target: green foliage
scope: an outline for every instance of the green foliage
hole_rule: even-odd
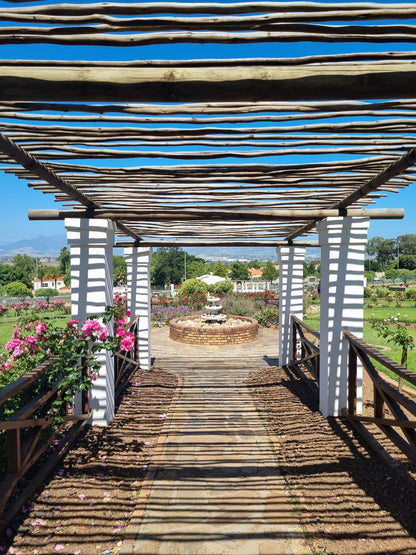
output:
[[[407,361],[407,354],[408,350],[413,350],[415,338],[410,334],[409,329],[404,321],[400,321],[400,313],[397,316],[381,320],[373,319],[371,322],[371,326],[375,331],[389,342],[393,342],[397,346],[401,347],[402,351],[401,364],[406,367]]]
[[[304,277],[313,276],[319,277],[320,275],[320,268],[321,264],[319,260],[313,260],[308,262],[304,262],[303,266],[304,268]]]
[[[266,307],[262,310],[254,313],[253,317],[258,320],[259,326],[264,327],[279,326],[279,311],[277,307]]]
[[[4,387],[48,360],[50,367],[41,382],[41,390],[30,389],[32,395],[43,392],[46,385],[49,386],[60,377],[57,399],[48,408],[48,415],[58,424],[62,423],[63,405],[72,404],[75,393],[88,390],[97,377],[101,364],[96,358],[96,353],[104,349],[115,352],[117,348],[128,351],[132,340],[131,335],[120,326],[116,330],[115,337],[110,337],[104,325],[114,317],[114,307],[107,307],[99,320],[93,316],[88,318],[79,330],[76,320],[68,322],[65,329],[37,320],[25,325],[22,322],[16,325],[10,342],[6,344],[7,352],[0,355],[0,387]],[[18,394],[2,405],[0,417],[4,418],[22,406],[22,396]],[[79,365],[81,359],[88,371],[81,373]]]
[[[399,263],[400,269],[415,270],[416,270],[416,255],[403,255],[399,257]]]
[[[127,284],[127,263],[124,257],[125,256],[115,255],[113,257],[113,286],[119,286]]]
[[[233,284],[228,280],[224,280],[226,281],[220,281],[210,286],[209,287],[209,292],[215,294],[219,296],[224,296],[228,294],[233,292]]]
[[[226,278],[228,274],[226,266],[220,261],[217,261],[213,267],[212,270],[212,274],[215,276],[222,277]]]
[[[180,288],[178,292],[178,296],[181,297],[193,295],[195,293],[201,293],[208,294],[208,287],[205,283],[200,280],[193,278],[195,279],[190,279],[185,281]]]
[[[58,256],[59,262],[59,271],[61,275],[65,275],[68,270],[70,270],[70,252],[68,248],[67,247],[63,247],[60,251],[59,258]]]
[[[0,287],[5,285],[11,281],[10,279],[10,275],[12,268],[12,266],[7,264],[0,264]]]
[[[192,262],[187,262],[186,271],[186,275],[188,279],[192,279],[205,274],[205,265],[202,259],[197,259],[195,260],[190,261]]]
[[[43,288],[36,290],[34,294],[35,297],[45,297],[47,301],[48,303],[51,296],[52,297],[58,296],[58,292],[56,289],[50,288]]]
[[[277,279],[279,275],[279,272],[275,267],[274,265],[269,259],[263,269],[263,279],[267,280],[268,281],[273,281]]]
[[[19,281],[23,283],[30,289],[32,288],[32,279],[34,275],[36,264],[36,259],[29,256],[25,254],[17,254],[13,259],[13,265],[9,277],[9,281]]]
[[[250,267],[256,269],[261,269],[263,266],[263,262],[262,262],[258,260],[253,260],[251,261],[250,262]]]
[[[32,291],[22,282],[18,281],[14,281],[9,283],[3,287],[3,289],[7,295],[21,299],[32,296]]]
[[[397,264],[397,259],[399,256],[405,260],[402,265],[399,259],[399,266],[409,270],[415,269],[413,256],[414,258],[416,255],[416,234],[408,234],[397,237],[396,239],[385,239],[381,237],[374,237],[368,241],[367,252],[370,258],[375,258],[376,263],[383,269],[386,269],[390,264],[392,268],[396,268]],[[370,267],[376,271],[380,268]]]
[[[367,280],[369,281],[373,281],[375,276],[375,272],[373,271],[364,271],[364,275]]]
[[[151,278],[152,285],[161,285],[180,284],[184,275],[185,255],[184,250],[173,247],[166,248],[162,247],[157,250],[152,257]],[[192,260],[188,260],[189,263]]]
[[[246,265],[239,261],[237,261],[231,265],[231,279],[240,280],[248,280],[249,278],[249,274],[248,269]]]

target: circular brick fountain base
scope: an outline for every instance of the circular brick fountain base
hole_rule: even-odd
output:
[[[237,344],[252,341],[256,339],[258,335],[258,322],[254,318],[239,316],[227,316],[225,323],[214,325],[204,323],[198,314],[194,316],[177,318],[173,320],[169,323],[170,331],[170,338],[179,342],[194,344],[213,345]]]

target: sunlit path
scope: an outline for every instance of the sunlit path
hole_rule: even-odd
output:
[[[232,553],[246,554],[265,553],[310,553],[304,543],[304,538],[282,477],[279,473],[279,463],[272,449],[270,439],[244,383],[252,369],[265,363],[260,356],[244,361],[235,357],[222,362],[218,359],[190,361],[185,366],[183,361],[157,360],[178,372],[183,381],[162,453],[153,461],[157,471],[148,499],[144,496],[127,531],[122,553],[154,554],[159,553],[207,554]]]

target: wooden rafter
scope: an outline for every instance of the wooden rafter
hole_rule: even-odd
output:
[[[313,231],[317,219],[329,214],[371,214],[365,210],[388,192],[397,192],[414,181],[416,134],[416,53],[408,47],[416,41],[415,4],[399,3],[237,2],[68,3],[52,5],[39,2],[35,5],[0,8],[0,43],[34,44],[69,44],[135,46],[161,44],[170,49],[180,43],[230,44],[268,42],[271,58],[231,58],[224,59],[154,60],[107,60],[103,46],[103,61],[5,60],[0,63],[0,126],[4,135],[0,158],[1,169],[28,181],[29,187],[51,194],[74,214],[88,207],[90,215],[112,218],[119,224],[120,233],[144,242],[223,241],[289,242]],[[306,40],[318,43],[333,42],[389,43],[384,53],[370,45],[361,52],[324,53],[295,57],[277,57],[284,42]]]

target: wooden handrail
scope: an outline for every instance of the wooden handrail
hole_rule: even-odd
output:
[[[344,331],[343,336],[351,343],[355,345],[363,352],[393,372],[398,376],[403,378],[409,382],[416,386],[416,374],[400,365],[381,353],[376,349],[363,341],[348,331]]]

